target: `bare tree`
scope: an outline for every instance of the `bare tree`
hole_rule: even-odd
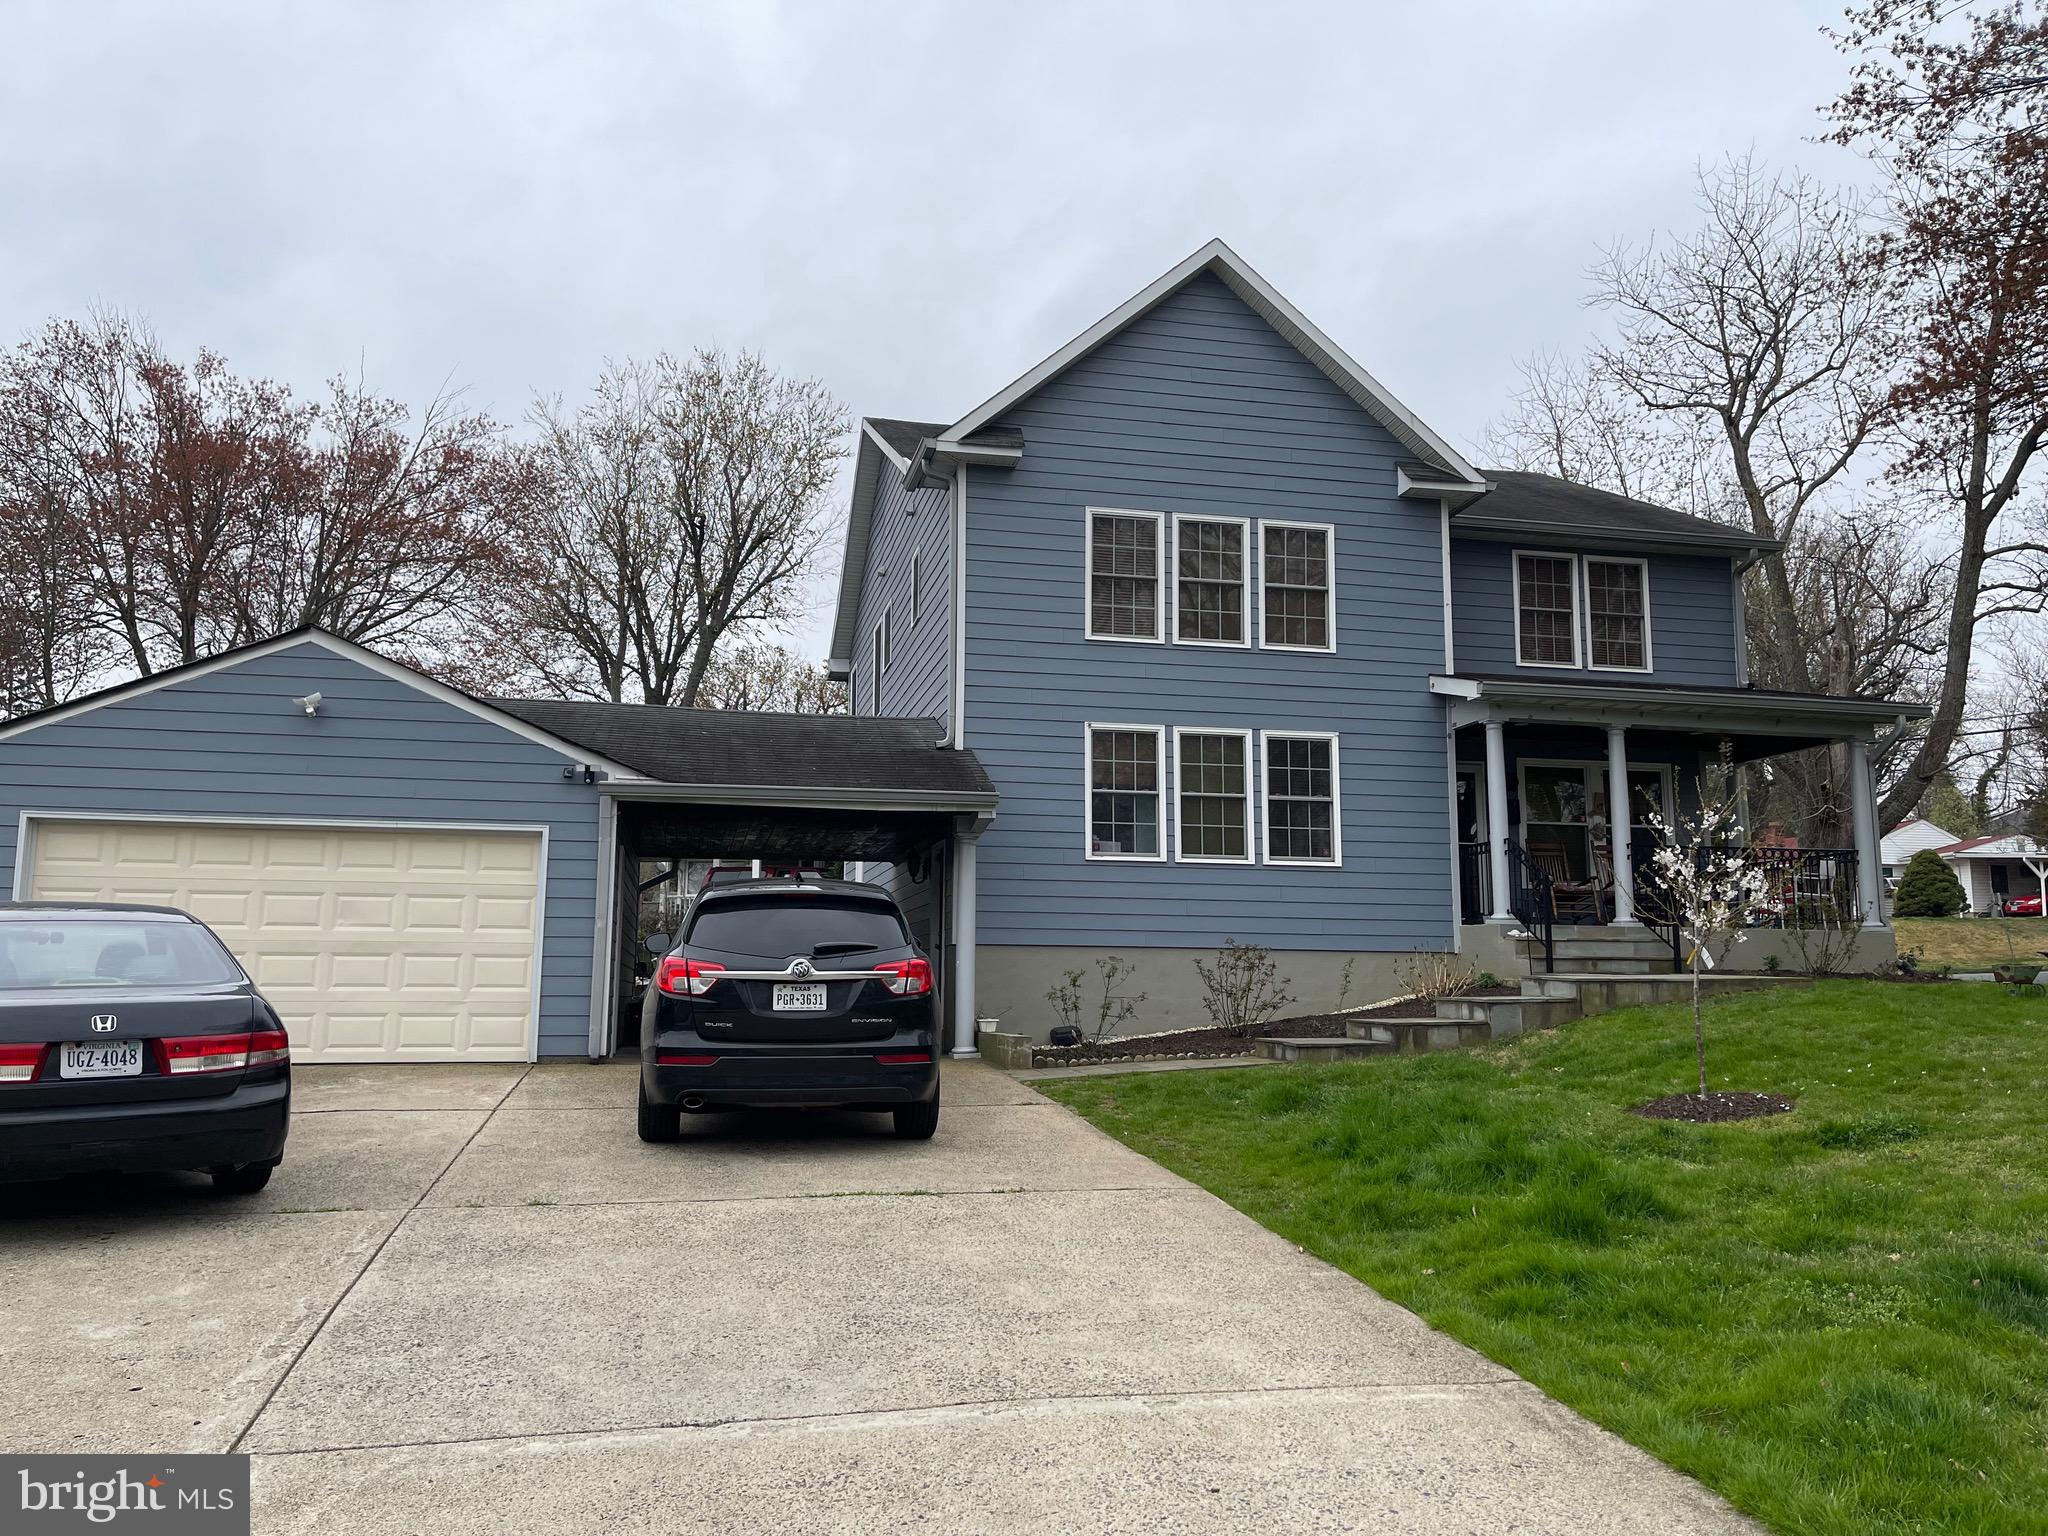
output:
[[[795,618],[807,569],[832,532],[827,500],[849,423],[843,410],[816,381],[778,379],[757,356],[710,353],[608,365],[589,401],[570,413],[557,401],[541,401],[533,411],[549,485],[519,529],[520,581],[509,638],[538,684],[567,695],[678,705],[695,704],[709,670],[730,640]]]
[[[1795,174],[1770,175],[1745,156],[1700,174],[1701,225],[1694,231],[1635,248],[1616,247],[1595,270],[1594,303],[1616,316],[1619,338],[1596,353],[1598,370],[1645,408],[1717,431],[1736,516],[1761,538],[1793,544],[1820,498],[1840,484],[1887,414],[1895,324],[1881,284],[1871,282],[1865,212],[1855,200]],[[1762,627],[1773,635],[1774,680],[1801,691],[1814,691],[1787,559],[1776,553],[1762,559]]]
[[[2034,0],[1971,7],[1926,0],[1875,0],[1853,11],[1836,44],[1855,59],[1850,87],[1827,108],[1833,141],[1862,148],[1888,178],[1888,220],[1882,250],[1890,290],[1911,316],[1905,360],[1894,394],[1893,477],[1939,505],[1954,531],[1953,586],[1946,616],[1944,662],[1935,709],[1908,767],[1881,800],[1881,821],[1903,815],[1949,765],[1965,721],[1977,635],[1988,618],[2040,612],[2048,600],[2048,529],[2013,526],[2029,503],[2035,461],[2048,442],[2048,6]]]
[[[847,705],[845,685],[831,681],[824,667],[799,656],[783,646],[759,641],[720,652],[704,674],[695,703],[702,707],[822,714],[843,712]]]

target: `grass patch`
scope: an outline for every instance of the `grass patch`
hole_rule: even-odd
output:
[[[1917,951],[1921,964],[1929,968],[1976,970],[2011,961],[2041,962],[2041,951],[2048,948],[2048,917],[1958,917],[1954,918],[1898,918],[1893,921],[1899,949]]]
[[[1108,1130],[1786,1532],[2048,1532],[2048,1000],[1984,986],[1915,987],[1849,981],[1719,1000],[1707,1019],[1713,1086],[1780,1093],[1799,1101],[1795,1113],[1717,1126],[1640,1119],[1626,1107],[1691,1085],[1690,1018],[1682,1007],[1625,1010],[1480,1052],[1232,1072],[1110,1076],[1036,1085]]]

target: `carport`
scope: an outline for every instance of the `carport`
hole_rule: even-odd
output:
[[[955,1055],[975,1055],[973,928],[976,841],[994,817],[997,793],[972,752],[943,745],[941,724],[928,719],[761,713],[586,702],[493,699],[491,705],[645,777],[598,774],[598,868],[612,873],[597,889],[589,1048],[593,1060],[611,1056],[620,1047],[622,1008],[633,996],[642,864],[708,858],[806,866],[844,861],[893,891],[934,963],[943,1017],[950,1019]]]

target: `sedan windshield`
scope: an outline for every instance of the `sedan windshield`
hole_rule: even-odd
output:
[[[69,919],[54,921],[0,921],[0,988],[30,989],[103,986],[175,986],[238,982],[242,975],[232,958],[207,929],[193,923],[110,919]]]

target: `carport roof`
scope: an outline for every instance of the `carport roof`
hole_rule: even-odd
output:
[[[562,740],[585,748],[667,784],[715,791],[788,792],[799,798],[824,791],[862,791],[962,808],[995,804],[996,789],[972,752],[938,746],[943,727],[932,719],[735,711],[601,702],[491,698],[488,704]]]

